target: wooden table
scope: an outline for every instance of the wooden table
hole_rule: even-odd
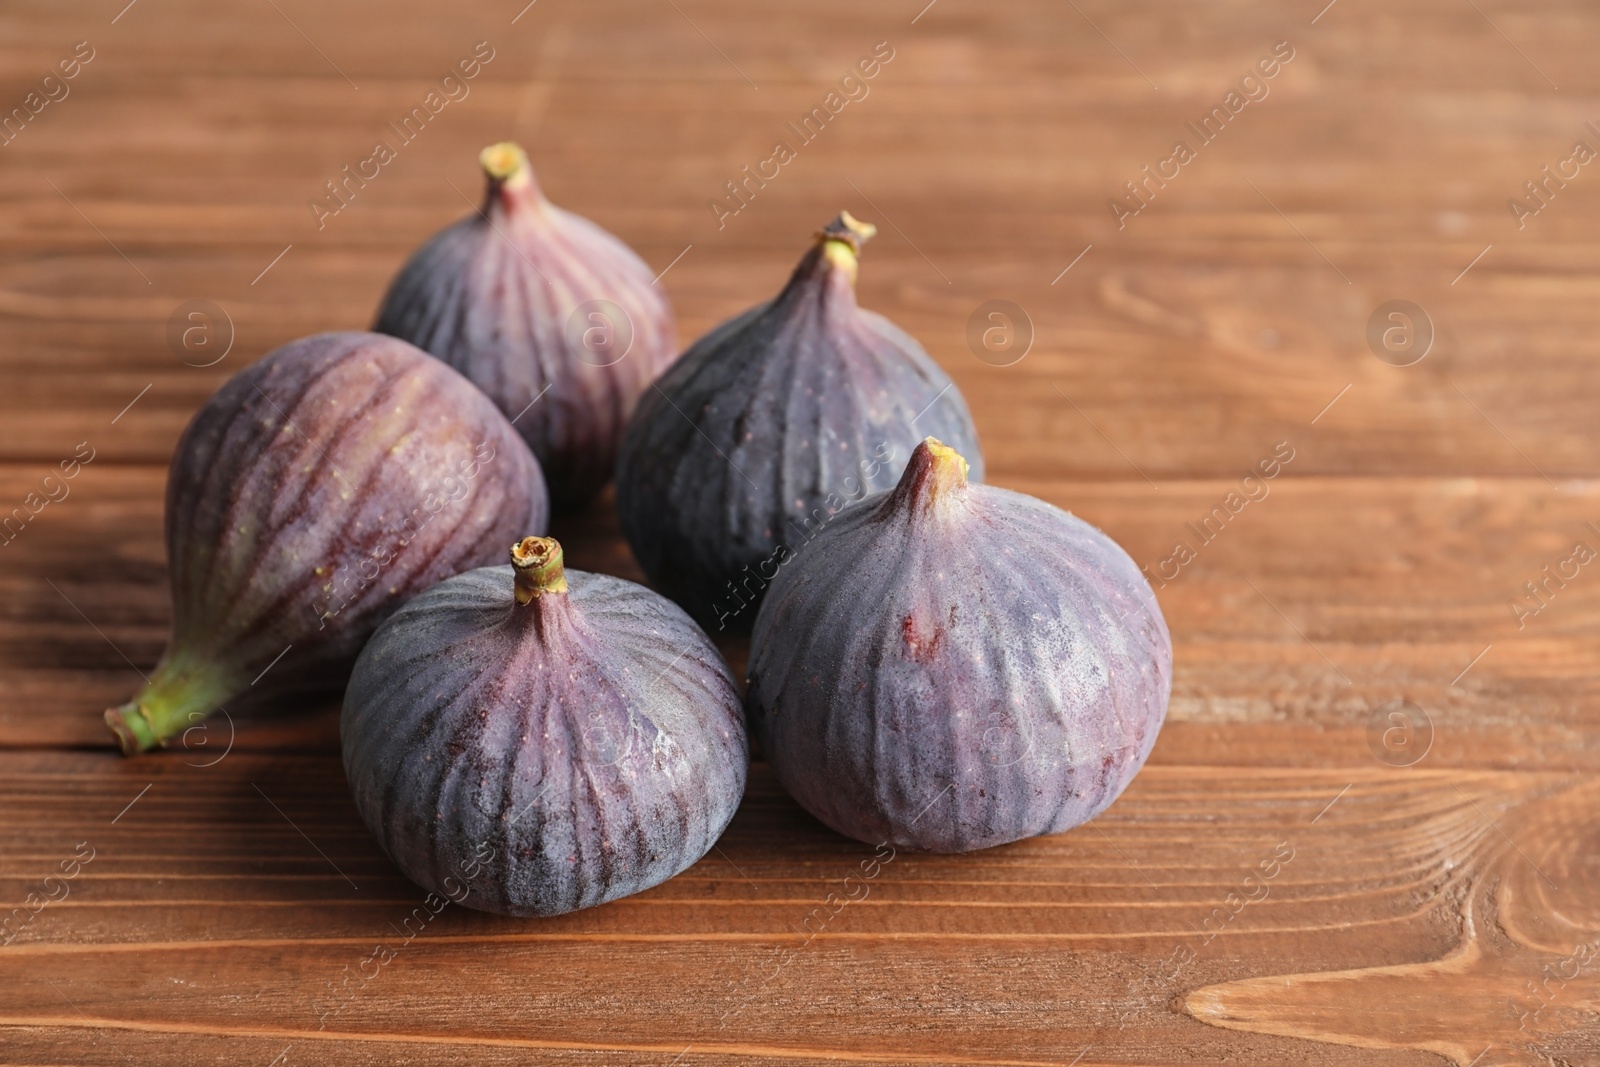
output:
[[[93,461],[0,551],[0,899],[17,907],[65,862],[77,875],[0,950],[0,1061],[18,1064],[927,1064],[1600,1064],[1600,564],[1571,561],[1600,547],[1596,260],[1600,172],[1572,159],[1575,140],[1600,149],[1592,4],[1351,0],[1181,7],[1138,1],[745,4],[494,0],[469,4],[30,0],[0,12],[0,106],[63,90],[0,148],[0,515],[82,447]],[[448,907],[381,968],[366,963],[421,901],[359,825],[338,763],[336,706],[296,707],[219,724],[166,752],[130,760],[113,753],[100,717],[158,657],[169,619],[160,526],[164,469],[185,420],[229,374],[297,335],[368,325],[385,283],[410,249],[477,199],[476,149],[509,135],[527,144],[550,196],[624,236],[663,277],[687,340],[777,288],[813,230],[842,207],[881,226],[862,263],[861,298],[917,335],[970,399],[995,483],[1040,495],[1102,526],[1155,574],[1177,653],[1170,715],[1146,771],[1105,815],[1077,831],[966,856],[897,855],[859,900],[817,922],[818,907],[871,850],[828,833],[789,801],[758,762],[745,803],[716,852],[655,891],[554,921],[518,922]],[[495,58],[335,216],[307,208],[482,40]],[[556,526],[573,565],[637,577],[607,501]],[[787,130],[881,41],[894,55],[809,144]],[[220,306],[215,364],[168,343],[169,318],[192,299]],[[968,348],[969,318],[988,300],[1012,301],[1031,323],[1006,352]],[[1207,542],[1193,528],[1279,448],[1294,459]],[[709,205],[783,139],[796,155],[734,215]],[[1382,339],[1388,301],[1411,301],[1415,333]],[[1239,87],[1278,41],[1293,58]],[[74,79],[40,84],[84,40]]]

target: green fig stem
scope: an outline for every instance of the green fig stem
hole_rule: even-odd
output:
[[[524,606],[543,595],[567,593],[568,585],[564,568],[564,555],[562,547],[555,539],[529,536],[511,547],[511,561],[515,571],[514,588],[516,603]]]
[[[825,226],[816,235],[824,257],[835,267],[844,270],[853,282],[857,274],[859,257],[862,246],[877,233],[876,226],[856,220],[848,211],[841,211],[840,215]]]
[[[231,673],[206,660],[168,653],[161,661],[138,696],[124,704],[106,711],[105,720],[126,756],[167,745],[168,740],[205,719],[236,691],[238,686]]]

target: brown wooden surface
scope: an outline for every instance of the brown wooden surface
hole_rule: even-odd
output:
[[[640,3],[370,3],[30,2],[0,11],[0,105],[9,110],[83,39],[96,57],[0,156],[0,514],[86,440],[96,459],[0,556],[0,904],[18,906],[83,843],[94,859],[0,953],[0,1061],[10,1064],[1133,1064],[1600,1064],[1600,571],[1589,565],[1521,628],[1508,603],[1581,540],[1600,548],[1596,265],[1600,171],[1586,166],[1521,230],[1505,204],[1600,121],[1593,55],[1600,14],[1578,0],[1167,5],[1146,2]],[[776,289],[812,230],[843,206],[881,226],[862,263],[861,298],[917,335],[970,399],[994,482],[1037,494],[1096,522],[1151,566],[1280,441],[1295,461],[1159,594],[1177,650],[1171,714],[1146,771],[1092,826],[967,857],[896,856],[861,899],[829,917],[823,901],[871,850],[829,834],[790,802],[758,762],[745,804],[716,852],[657,890],[556,921],[522,923],[449,907],[350,997],[330,993],[401,926],[422,898],[379,854],[346,797],[333,705],[238,716],[165,753],[125,761],[111,751],[99,717],[159,655],[169,618],[160,530],[164,467],[184,422],[227,375],[296,335],[365,325],[404,254],[477,198],[476,149],[509,135],[527,144],[550,196],[621,234],[659,271],[675,304],[685,340]],[[881,40],[896,56],[814,143],[720,231],[706,202]],[[497,57],[320,233],[305,203],[482,39]],[[1269,89],[1120,231],[1107,204],[1282,39],[1296,51]],[[1428,357],[1404,369],[1377,360],[1364,340],[1368,315],[1393,298],[1422,304],[1438,330]],[[197,297],[227,309],[236,344],[217,367],[187,367],[166,344],[168,315]],[[967,317],[989,298],[1025,307],[1037,336],[1021,363],[992,367],[967,350]],[[573,565],[638,577],[605,503],[558,526]],[[1426,710],[1433,746],[1411,767],[1375,758],[1371,715],[1401,697]]]

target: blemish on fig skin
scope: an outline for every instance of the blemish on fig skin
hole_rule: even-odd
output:
[[[906,614],[902,621],[902,637],[907,657],[916,662],[927,664],[936,661],[944,639],[944,629],[937,621],[933,625],[931,631],[926,637],[919,634],[913,614]]]

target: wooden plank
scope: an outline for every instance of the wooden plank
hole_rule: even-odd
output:
[[[22,894],[61,858],[94,850],[62,901],[43,910],[0,955],[1,1023],[36,1027],[26,1045],[46,1052],[91,1034],[106,1047],[144,1048],[140,1062],[176,1062],[134,1034],[314,1043],[303,1057],[375,1055],[358,1047],[374,1038],[424,1043],[441,1031],[474,1048],[504,1042],[526,1050],[596,1048],[614,1057],[671,1056],[690,1044],[705,1055],[807,1061],[841,1055],[875,1063],[1060,1063],[1089,1043],[1098,1062],[1185,1062],[1227,1054],[1231,1062],[1277,1062],[1304,1043],[1233,1037],[1163,1008],[1188,994],[1192,1012],[1234,977],[1294,969],[1308,955],[1369,967],[1449,956],[1469,897],[1494,877],[1515,883],[1521,920],[1581,924],[1600,918],[1576,878],[1592,860],[1570,834],[1593,795],[1562,775],[1506,772],[1151,768],[1095,826],[966,857],[896,855],[883,864],[863,900],[824,906],[830,892],[874,850],[829,834],[798,810],[759,764],[747,802],[717,850],[685,875],[643,895],[555,920],[525,923],[449,907],[432,917],[372,977],[345,990],[339,978],[395,935],[422,897],[382,859],[346,797],[336,758],[238,753],[204,771],[171,760],[42,754],[6,754],[0,797],[19,825],[0,872],[7,896]],[[1559,929],[1539,931],[1526,950],[1548,954]],[[1544,870],[1563,887],[1527,900]],[[1319,1047],[1307,1063],[1360,1062]],[[848,1028],[827,1022],[848,1009]]]
[[[1063,392],[1151,476],[1219,476],[1303,425],[1348,383],[1352,394],[1319,425],[1328,443],[1307,465],[1328,474],[1390,466],[1413,473],[1582,475],[1593,467],[1582,394],[1565,387],[1593,361],[1593,194],[1578,182],[1521,231],[1504,202],[1584,132],[1582,107],[1536,97],[1542,81],[1475,12],[1406,11],[1414,34],[1451,33],[1450,63],[1375,63],[1358,79],[1349,68],[1373,12],[1347,0],[1336,26],[1235,5],[1205,27],[1175,20],[1170,41],[1111,9],[1087,12],[1165,86],[1156,93],[1079,20],[1041,16],[1022,6],[992,21],[938,11],[916,23],[833,4],[824,48],[801,62],[728,25],[761,89],[753,92],[670,8],[650,16],[531,11],[514,32],[478,12],[392,54],[364,41],[367,9],[318,16],[318,32],[366,86],[355,92],[268,8],[246,15],[259,40],[245,64],[216,39],[179,82],[151,74],[169,49],[159,16],[129,13],[71,96],[7,150],[26,164],[0,175],[0,192],[15,209],[0,238],[15,254],[0,275],[0,334],[29,375],[0,401],[0,455],[42,460],[155,383],[111,447],[120,459],[163,462],[187,414],[230,370],[307,331],[365,326],[398,262],[426,235],[469,210],[476,148],[509,129],[532,139],[552,196],[616,229],[659,268],[693,245],[666,278],[688,339],[776,289],[811,229],[842,205],[888,221],[863,270],[863,298],[917,334],[969,395],[1001,478],[1049,467],[1075,477],[1126,477],[1127,466],[1056,392]],[[429,87],[425,71],[445,67],[481,33],[502,49],[465,98],[320,232],[305,202]],[[900,41],[872,90],[722,230],[706,204],[877,39]],[[1280,37],[1298,47],[1270,93],[1123,229],[1105,205]],[[237,352],[211,373],[182,366],[164,342],[166,319],[186,299],[217,300],[235,320]],[[1419,302],[1437,325],[1437,347],[1417,368],[1390,368],[1366,350],[1367,318],[1395,297]],[[1016,301],[1034,321],[1036,346],[1016,367],[988,367],[967,351],[966,322],[990,298]],[[1553,72],[1585,69],[1560,27],[1582,23],[1572,5],[1527,31]],[[1509,107],[1476,79],[1486,68],[1529,97],[1518,121],[1479,131],[1465,116]],[[1395,179],[1424,143],[1449,184]],[[119,161],[117,184],[79,162],[86,142]],[[641,61],[664,36],[696,45]],[[1057,285],[1049,284],[1086,244],[1095,251]],[[1456,275],[1489,244],[1495,249],[1457,286]],[[256,285],[255,276],[290,244],[294,249]],[[144,130],[147,114],[163,115],[161,138]]]

